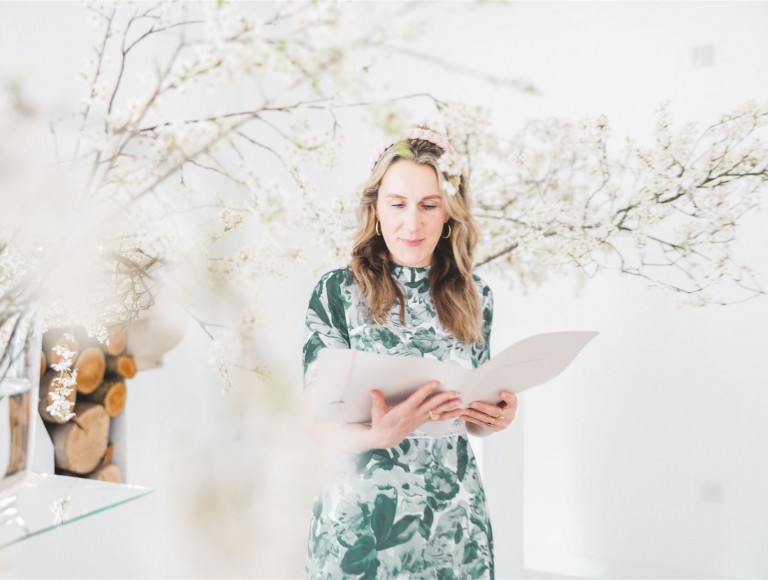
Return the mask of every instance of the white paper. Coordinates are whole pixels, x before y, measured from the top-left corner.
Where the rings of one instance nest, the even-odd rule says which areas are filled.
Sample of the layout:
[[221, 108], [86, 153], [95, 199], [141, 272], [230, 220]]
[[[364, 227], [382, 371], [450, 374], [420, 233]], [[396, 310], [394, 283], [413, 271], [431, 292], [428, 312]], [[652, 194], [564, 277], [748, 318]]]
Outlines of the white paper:
[[[319, 353], [316, 391], [317, 401], [317, 419], [323, 421], [341, 421], [349, 423], [367, 423], [371, 421], [371, 389], [377, 389], [381, 391], [388, 405], [394, 405], [405, 399], [426, 383], [436, 380], [441, 383], [436, 392], [456, 390], [465, 405], [473, 401], [481, 401], [494, 404], [499, 402], [499, 392], [503, 390], [519, 393], [528, 388], [547, 382], [561, 373], [591, 339], [599, 333], [591, 331], [565, 331], [534, 335], [508, 347], [478, 368], [466, 369], [455, 363], [413, 356], [379, 354], [348, 349], [324, 348]], [[441, 437], [450, 427], [453, 419], [440, 421], [427, 421], [418, 429], [434, 437]]]

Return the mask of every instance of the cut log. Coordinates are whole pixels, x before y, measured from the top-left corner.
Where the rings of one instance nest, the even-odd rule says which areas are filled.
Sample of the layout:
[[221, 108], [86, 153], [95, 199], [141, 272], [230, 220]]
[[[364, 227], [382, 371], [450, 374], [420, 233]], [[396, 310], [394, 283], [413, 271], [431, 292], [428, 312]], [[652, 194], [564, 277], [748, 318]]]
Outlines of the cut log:
[[80, 474], [90, 473], [99, 465], [107, 449], [110, 423], [110, 419], [103, 406], [88, 402], [78, 402], [74, 410], [77, 416], [74, 420], [62, 425], [51, 425], [50, 434], [55, 448], [55, 465], [62, 469]]
[[[66, 423], [61, 418], [53, 416], [45, 409], [52, 404], [53, 400], [50, 396], [51, 392], [55, 389], [56, 385], [52, 383], [54, 379], [59, 377], [61, 373], [53, 371], [49, 371], [42, 376], [40, 383], [39, 400], [39, 412], [42, 418], [46, 421], [59, 424]], [[74, 405], [77, 399], [77, 393], [76, 389], [72, 388], [70, 393], [66, 398]]]
[[122, 325], [117, 325], [112, 328], [104, 347], [106, 354], [113, 356], [117, 356], [122, 354], [125, 352], [127, 344], [127, 336], [125, 329]]
[[46, 351], [41, 351], [40, 371], [39, 376], [39, 377], [43, 377], [45, 373], [47, 366], [47, 358], [45, 352]]
[[101, 383], [104, 377], [106, 368], [106, 362], [104, 353], [99, 347], [88, 347], [81, 352], [76, 361], [73, 368], [77, 370], [77, 391], [84, 394], [89, 394], [96, 390]]
[[133, 356], [125, 354], [115, 357], [107, 357], [106, 364], [106, 370], [107, 374], [124, 378], [132, 378], [135, 376], [137, 369]]
[[123, 477], [120, 468], [114, 464], [110, 464], [108, 465], [103, 465], [99, 467], [91, 473], [86, 476], [90, 479], [118, 483], [123, 483]]
[[45, 333], [43, 337], [43, 352], [47, 355], [48, 364], [52, 365], [59, 362], [61, 358], [53, 349], [56, 345], [65, 347], [76, 354], [80, 348], [79, 342], [73, 333], [68, 329], [60, 329], [52, 329]]
[[126, 401], [126, 386], [124, 382], [120, 380], [104, 380], [101, 384], [94, 392], [87, 395], [83, 395], [83, 399], [103, 405], [110, 417], [114, 418], [120, 414], [124, 409]]

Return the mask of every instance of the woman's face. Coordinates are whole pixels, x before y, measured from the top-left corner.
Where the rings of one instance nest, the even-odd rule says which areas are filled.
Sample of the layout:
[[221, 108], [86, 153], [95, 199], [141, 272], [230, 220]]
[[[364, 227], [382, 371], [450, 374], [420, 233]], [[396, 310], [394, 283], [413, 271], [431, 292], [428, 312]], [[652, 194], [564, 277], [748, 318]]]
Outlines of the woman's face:
[[431, 166], [420, 164], [410, 160], [400, 159], [391, 165], [385, 173], [380, 184], [376, 206], [376, 212], [380, 225], [380, 230], [394, 262], [401, 265], [419, 267], [431, 264], [433, 252], [443, 232], [444, 224], [449, 220], [449, 214], [444, 206], [436, 172]]

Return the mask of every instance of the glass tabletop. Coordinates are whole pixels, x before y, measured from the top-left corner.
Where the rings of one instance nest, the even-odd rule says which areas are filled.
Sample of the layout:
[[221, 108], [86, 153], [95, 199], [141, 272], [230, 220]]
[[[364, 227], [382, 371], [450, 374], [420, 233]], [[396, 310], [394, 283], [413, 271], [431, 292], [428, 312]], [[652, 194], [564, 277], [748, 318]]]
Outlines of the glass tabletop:
[[0, 522], [0, 548], [4, 547], [71, 522], [87, 517], [151, 493], [154, 489], [137, 485], [106, 482], [82, 478], [47, 474], [29, 473], [17, 491], [16, 500], [16, 510], [4, 509], [5, 513], [16, 513]]

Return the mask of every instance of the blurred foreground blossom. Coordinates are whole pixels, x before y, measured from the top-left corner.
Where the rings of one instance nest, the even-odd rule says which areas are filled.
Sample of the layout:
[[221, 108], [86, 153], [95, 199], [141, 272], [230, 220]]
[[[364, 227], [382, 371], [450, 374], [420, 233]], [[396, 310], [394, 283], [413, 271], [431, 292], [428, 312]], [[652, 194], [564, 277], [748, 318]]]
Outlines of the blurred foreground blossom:
[[[418, 98], [434, 111], [429, 124], [446, 135], [459, 156], [447, 169], [464, 168], [483, 236], [475, 265], [498, 273], [526, 289], [559, 272], [587, 278], [609, 269], [644, 279], [653, 286], [687, 297], [695, 304], [732, 302], [764, 294], [754, 271], [734, 254], [735, 232], [744, 215], [760, 206], [766, 179], [765, 106], [750, 102], [702, 130], [691, 124], [677, 128], [665, 104], [659, 110], [655, 142], [642, 146], [627, 139], [622, 149], [610, 141], [610, 121], [603, 116], [585, 120], [537, 119], [513, 131], [498, 128], [490, 108], [446, 101], [426, 93], [374, 99], [366, 76], [380, 58], [394, 50], [407, 58], [420, 56], [403, 44], [414, 28], [416, 8], [395, 3], [354, 4], [338, 3], [86, 3], [97, 44], [82, 76], [86, 92], [75, 115], [51, 123], [17, 96], [0, 106], [0, 189], [0, 305], [7, 314], [39, 299], [46, 306], [46, 326], [84, 325], [91, 335], [106, 339], [109, 328], [149, 316], [164, 293], [212, 339], [208, 362], [227, 390], [243, 369], [263, 378], [264, 362], [251, 346], [259, 328], [260, 290], [266, 281], [281, 278], [310, 251], [325, 250], [326, 266], [347, 263], [360, 190], [354, 186], [320, 194], [318, 176], [335, 168], [347, 139], [361, 134], [359, 125], [344, 131], [341, 113], [366, 108], [371, 131], [400, 136], [413, 119], [406, 103]], [[528, 92], [531, 83], [510, 80], [506, 85]], [[445, 68], [447, 56], [424, 59]], [[475, 74], [501, 87], [502, 80]]]
[[303, 260], [306, 222], [318, 218], [311, 210], [318, 192], [310, 168], [333, 166], [341, 139], [334, 108], [358, 99], [367, 89], [359, 76], [378, 56], [385, 22], [389, 41], [409, 19], [396, 16], [402, 7], [381, 5], [372, 10], [344, 10], [345, 3], [124, 3], [96, 2], [83, 5], [94, 30], [95, 46], [83, 72], [85, 94], [73, 116], [50, 120], [21, 98], [22, 90], [5, 99], [0, 115], [0, 189], [3, 199], [0, 217], [0, 306], [7, 315], [38, 299], [45, 307], [45, 327], [85, 326], [89, 334], [105, 341], [109, 329], [151, 316], [161, 293], [169, 295], [213, 341], [208, 362], [228, 390], [235, 366], [265, 376], [264, 368], [248, 348], [258, 327], [259, 289], [265, 281], [285, 276], [288, 267]]

